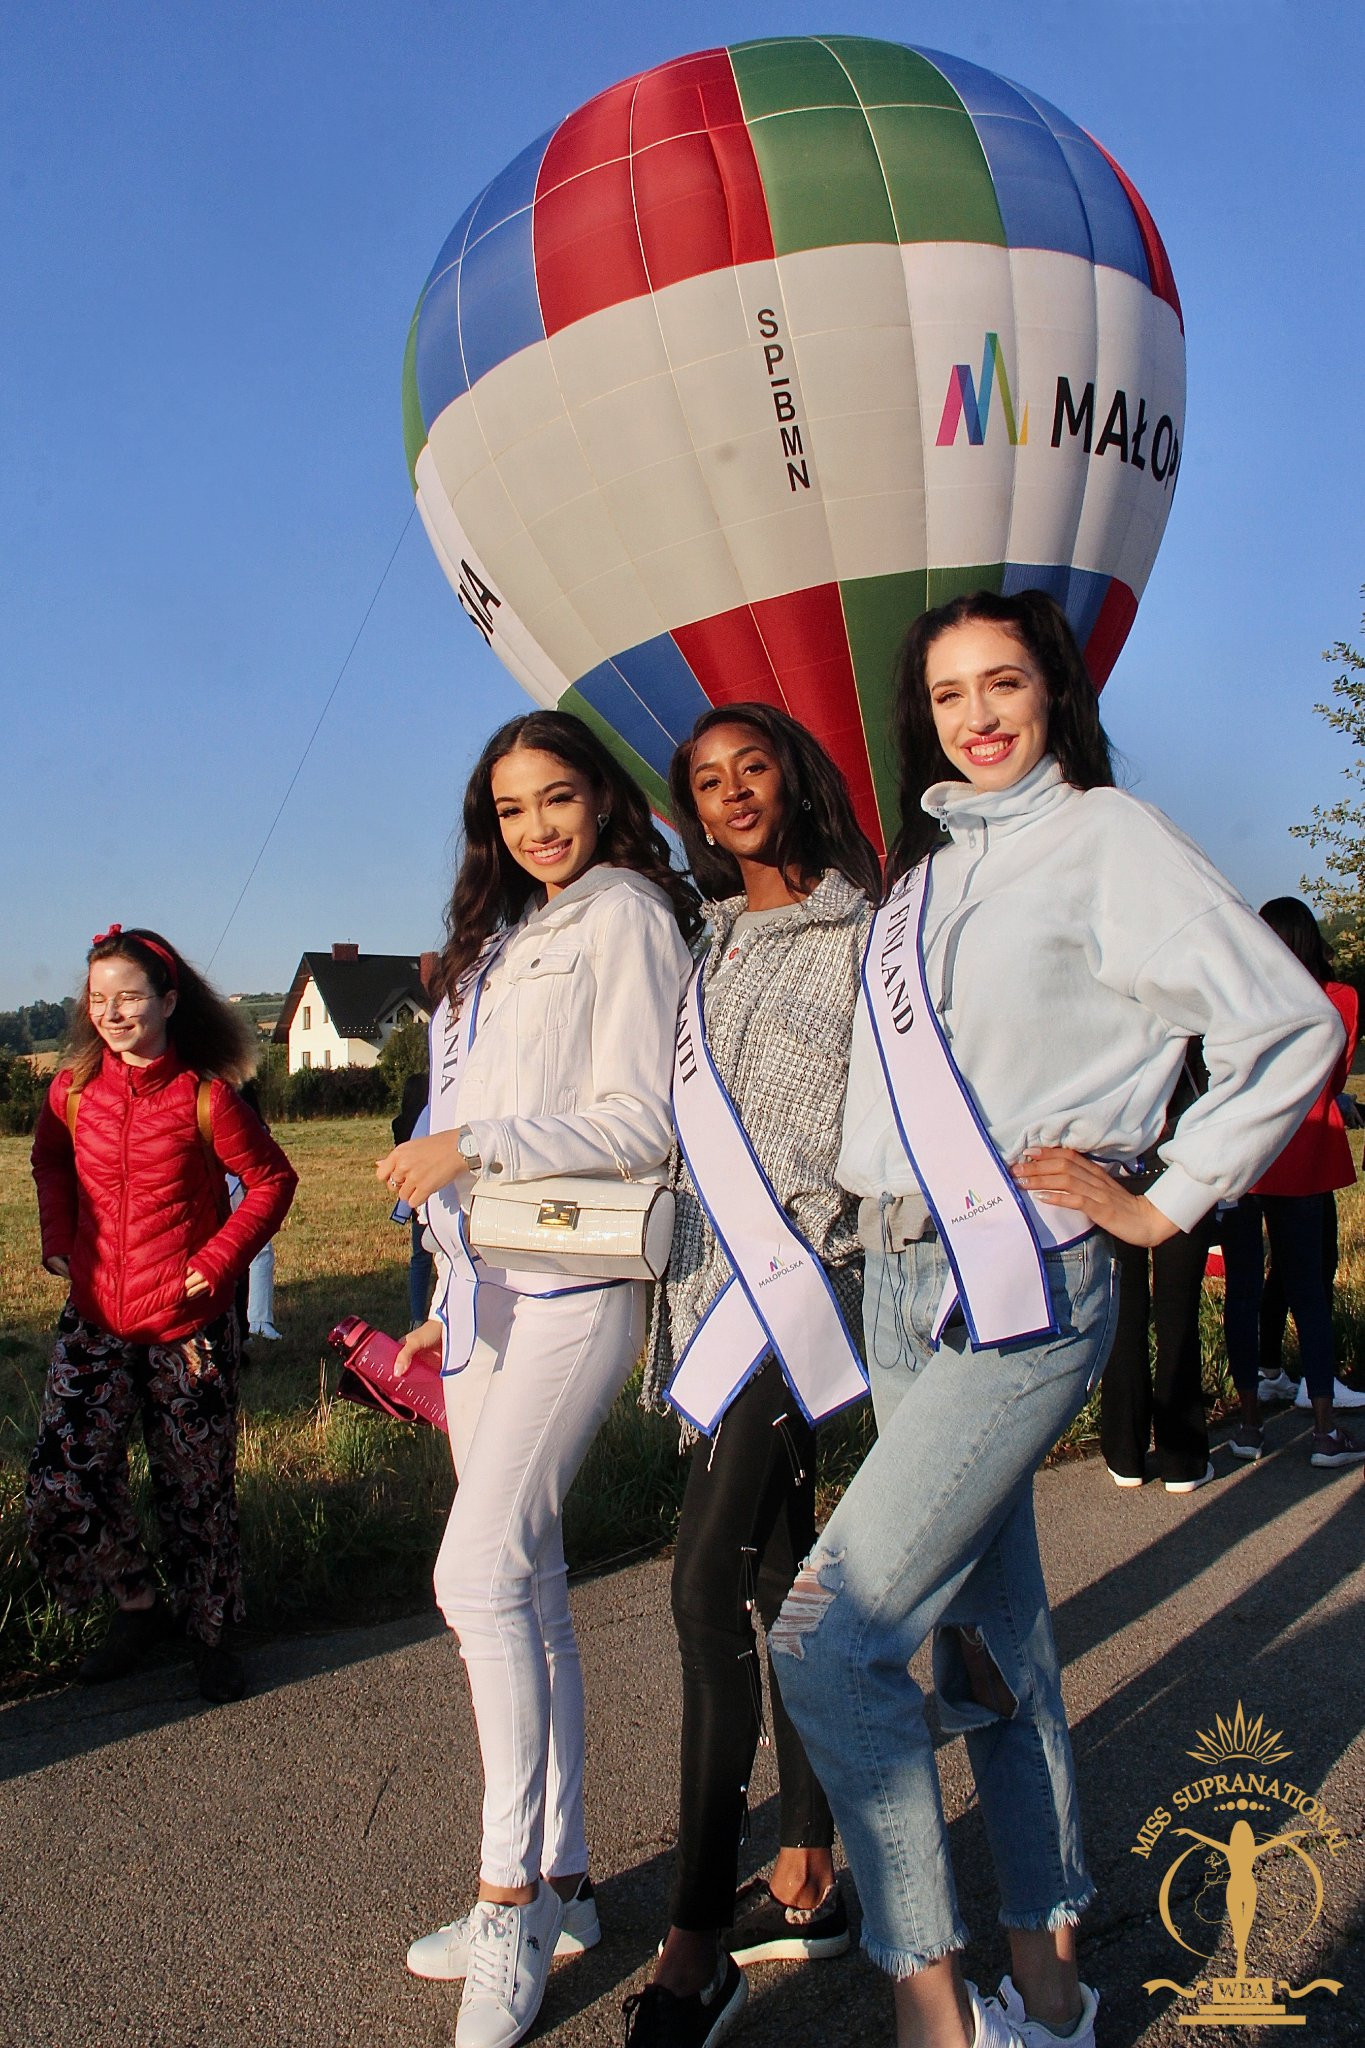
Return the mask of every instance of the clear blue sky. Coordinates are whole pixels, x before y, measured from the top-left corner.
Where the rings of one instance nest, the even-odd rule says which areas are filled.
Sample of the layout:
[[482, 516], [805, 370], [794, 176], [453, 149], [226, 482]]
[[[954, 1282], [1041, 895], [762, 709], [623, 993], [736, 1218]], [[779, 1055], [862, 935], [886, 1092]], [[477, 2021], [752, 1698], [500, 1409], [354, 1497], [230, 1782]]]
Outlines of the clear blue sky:
[[[1336, 796], [1347, 750], [1311, 712], [1330, 680], [1319, 650], [1357, 630], [1365, 571], [1365, 416], [1360, 401], [1363, 11], [1354, 0], [1037, 0], [827, 4], [557, 7], [517, 0], [484, 11], [443, 0], [97, 5], [11, 0], [0, 21], [0, 668], [4, 697], [0, 1008], [72, 988], [91, 932], [114, 919], [158, 925], [201, 964], [208, 959], [411, 506], [398, 416], [402, 347], [413, 303], [438, 248], [469, 198], [520, 148], [605, 84], [682, 51], [776, 32], [862, 32], [958, 52], [1039, 90], [1105, 142], [1144, 193], [1167, 242], [1187, 317], [1190, 395], [1179, 493], [1136, 626], [1104, 698], [1134, 786], [1192, 831], [1253, 901], [1296, 886], [1308, 856], [1286, 827]], [[285, 988], [302, 950], [350, 938], [367, 950], [414, 950], [439, 941], [459, 797], [480, 739], [526, 701], [469, 629], [415, 520], [271, 846], [213, 969], [228, 989]]]

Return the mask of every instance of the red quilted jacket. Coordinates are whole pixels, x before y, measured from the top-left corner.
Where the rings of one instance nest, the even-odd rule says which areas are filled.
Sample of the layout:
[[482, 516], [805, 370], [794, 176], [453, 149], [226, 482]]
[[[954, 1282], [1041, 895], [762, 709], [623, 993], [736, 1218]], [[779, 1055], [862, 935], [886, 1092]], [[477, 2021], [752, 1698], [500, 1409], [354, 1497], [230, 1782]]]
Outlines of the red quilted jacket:
[[1251, 1191], [1257, 1195], [1292, 1196], [1326, 1193], [1351, 1184], [1357, 1178], [1348, 1136], [1336, 1099], [1345, 1086], [1359, 1037], [1359, 1000], [1353, 987], [1329, 981], [1323, 989], [1334, 1005], [1345, 1027], [1346, 1041], [1337, 1062], [1303, 1123]]
[[[32, 1154], [44, 1260], [59, 1256], [69, 1261], [72, 1303], [78, 1314], [113, 1334], [143, 1342], [174, 1342], [213, 1320], [231, 1306], [236, 1279], [279, 1228], [292, 1200], [298, 1179], [286, 1156], [235, 1091], [220, 1080], [210, 1086], [214, 1160], [210, 1160], [196, 1121], [199, 1077], [184, 1067], [173, 1047], [145, 1068], [128, 1065], [110, 1051], [80, 1096], [74, 1143], [65, 1118], [72, 1071], [63, 1069], [54, 1079], [38, 1121]], [[225, 1218], [224, 1172], [239, 1175], [247, 1191], [241, 1205]], [[210, 1285], [208, 1295], [186, 1296], [185, 1273], [191, 1263]]]

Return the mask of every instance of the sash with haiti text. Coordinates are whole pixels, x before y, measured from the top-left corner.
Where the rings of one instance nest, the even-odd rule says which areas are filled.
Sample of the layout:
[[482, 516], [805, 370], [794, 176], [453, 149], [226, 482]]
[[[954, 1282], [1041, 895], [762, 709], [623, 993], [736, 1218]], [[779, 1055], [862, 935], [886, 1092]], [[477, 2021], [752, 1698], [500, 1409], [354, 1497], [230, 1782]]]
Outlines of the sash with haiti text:
[[866, 1374], [818, 1255], [785, 1214], [752, 1148], [714, 1064], [706, 1037], [702, 982], [704, 962], [695, 969], [679, 1011], [673, 1087], [673, 1109], [680, 1147], [702, 1206], [731, 1265], [732, 1275], [688, 1342], [666, 1389], [666, 1399], [692, 1424], [708, 1436], [769, 1351], [774, 1355], [803, 1414], [813, 1423], [865, 1397], [868, 1389]]
[[[476, 1332], [476, 1295], [481, 1278], [522, 1294], [545, 1296], [584, 1291], [581, 1287], [556, 1285], [552, 1276], [491, 1268], [471, 1253], [456, 1184], [452, 1180], [429, 1197], [425, 1205], [427, 1227], [443, 1254], [444, 1275], [432, 1306], [432, 1314], [443, 1327], [442, 1376], [462, 1372], [472, 1353]], [[477, 1028], [479, 1007], [487, 974], [513, 933], [508, 931], [491, 943], [460, 985], [459, 1015], [452, 1017], [449, 1000], [444, 996], [432, 1017], [430, 1027], [429, 1131], [434, 1135], [457, 1129], [463, 1120], [458, 1113], [459, 1083]]]
[[873, 919], [863, 965], [862, 993], [885, 1075], [899, 1135], [931, 1213], [952, 1270], [933, 1325], [934, 1342], [960, 1301], [973, 1347], [990, 1347], [1026, 1338], [1057, 1334], [1042, 1252], [1078, 1241], [1091, 1227], [1078, 1213], [1034, 1200], [1014, 1182], [978, 1116], [945, 1040], [925, 979], [922, 938], [930, 864], [927, 858], [898, 883]]

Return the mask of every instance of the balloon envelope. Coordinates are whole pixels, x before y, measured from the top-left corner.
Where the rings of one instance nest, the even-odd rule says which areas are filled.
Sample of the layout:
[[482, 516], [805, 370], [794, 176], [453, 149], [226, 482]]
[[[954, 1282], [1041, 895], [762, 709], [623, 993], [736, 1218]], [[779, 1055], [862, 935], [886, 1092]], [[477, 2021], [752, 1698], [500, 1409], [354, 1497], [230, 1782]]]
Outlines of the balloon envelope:
[[913, 616], [963, 590], [1045, 588], [1064, 606], [1101, 688], [1129, 630], [1170, 510], [1184, 433], [1184, 343], [1179, 301], [1160, 236], [1133, 185], [1100, 146], [1040, 97], [963, 60], [868, 39], [791, 37], [709, 50], [652, 69], [601, 94], [516, 158], [471, 204], [440, 251], [411, 322], [404, 372], [404, 426], [417, 503], [437, 555], [476, 628], [536, 701], [586, 716], [664, 808], [670, 751], [708, 705], [755, 698], [784, 705], [820, 738], [847, 775], [864, 825], [879, 844], [895, 830], [895, 780], [889, 724], [895, 651]]

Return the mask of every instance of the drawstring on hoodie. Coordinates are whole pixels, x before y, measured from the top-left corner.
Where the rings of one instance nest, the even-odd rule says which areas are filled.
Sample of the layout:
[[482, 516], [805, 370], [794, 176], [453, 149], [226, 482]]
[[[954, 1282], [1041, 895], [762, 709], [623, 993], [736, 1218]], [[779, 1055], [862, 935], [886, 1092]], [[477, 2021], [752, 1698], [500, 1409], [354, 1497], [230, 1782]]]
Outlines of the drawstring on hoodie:
[[794, 1482], [799, 1485], [805, 1481], [806, 1473], [801, 1464], [789, 1426], [788, 1411], [783, 1411], [774, 1420], [772, 1426], [778, 1433], [786, 1450]]

